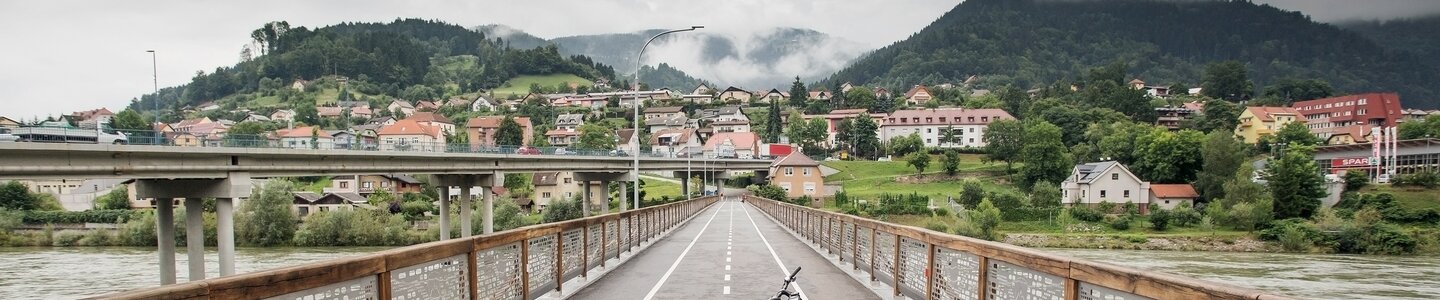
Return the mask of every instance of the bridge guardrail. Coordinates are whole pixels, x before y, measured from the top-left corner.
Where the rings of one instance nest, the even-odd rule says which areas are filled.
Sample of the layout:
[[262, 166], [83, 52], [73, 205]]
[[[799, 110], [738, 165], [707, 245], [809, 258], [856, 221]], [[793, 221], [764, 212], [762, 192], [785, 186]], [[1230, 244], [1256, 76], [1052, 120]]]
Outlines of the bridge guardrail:
[[588, 275], [589, 271], [604, 267], [607, 260], [619, 257], [622, 252], [632, 251], [644, 241], [653, 239], [719, 200], [712, 196], [617, 213], [561, 222], [535, 225], [495, 233], [408, 246], [367, 255], [335, 259], [291, 267], [102, 295], [93, 299], [375, 299], [535, 299], [551, 291], [560, 291], [565, 281]]
[[854, 269], [870, 276], [870, 281], [880, 281], [894, 288], [895, 296], [914, 299], [1290, 299], [1286, 297], [1251, 289], [1158, 272], [1147, 271], [1055, 255], [1018, 246], [938, 232], [916, 227], [893, 224], [746, 195], [745, 200], [777, 220], [784, 226], [846, 262]]
[[[123, 130], [106, 128], [102, 132], [124, 136], [126, 140], [113, 142], [119, 144], [150, 146], [183, 147], [273, 148], [280, 149], [374, 151], [453, 153], [470, 153], [607, 157], [630, 157], [636, 153], [608, 149], [581, 149], [573, 147], [541, 147], [506, 145], [492, 145], [477, 143], [434, 143], [403, 140], [389, 141], [375, 137], [357, 137], [347, 140], [323, 136], [290, 138], [261, 134], [231, 134], [224, 132], [196, 132], [176, 131], [159, 133], [146, 130]], [[17, 128], [17, 142], [68, 143], [97, 143], [95, 128], [26, 126]], [[686, 153], [679, 151], [658, 151], [641, 149], [638, 156], [661, 158], [686, 158]], [[721, 158], [712, 153], [699, 158]], [[678, 147], [668, 147], [673, 150]]]

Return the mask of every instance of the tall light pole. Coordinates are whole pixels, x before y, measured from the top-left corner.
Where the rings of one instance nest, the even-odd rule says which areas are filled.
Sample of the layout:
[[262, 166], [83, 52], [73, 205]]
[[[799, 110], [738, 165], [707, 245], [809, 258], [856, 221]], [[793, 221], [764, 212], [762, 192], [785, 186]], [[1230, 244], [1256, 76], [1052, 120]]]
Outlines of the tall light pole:
[[705, 26], [691, 26], [690, 28], [665, 31], [653, 36], [645, 43], [637, 54], [636, 63], [636, 68], [634, 77], [633, 90], [634, 97], [632, 101], [634, 124], [634, 129], [632, 133], [631, 141], [637, 144], [636, 149], [632, 149], [633, 167], [633, 177], [632, 186], [633, 204], [632, 208], [639, 209], [640, 202], [639, 195], [640, 190], [639, 185], [639, 143], [640, 121], [641, 121], [639, 93], [640, 82], [639, 75], [644, 51], [652, 41], [661, 36], [672, 33], [690, 31], [703, 28]]
[[155, 145], [159, 145], [160, 139], [160, 132], [157, 130], [153, 130], [155, 124], [154, 123], [159, 121], [159, 106], [160, 96], [158, 93], [158, 70], [157, 55], [155, 50], [152, 49], [145, 52], [152, 54], [152, 82], [154, 90], [154, 99], [153, 97], [154, 107], [151, 127], [154, 132], [152, 143]]

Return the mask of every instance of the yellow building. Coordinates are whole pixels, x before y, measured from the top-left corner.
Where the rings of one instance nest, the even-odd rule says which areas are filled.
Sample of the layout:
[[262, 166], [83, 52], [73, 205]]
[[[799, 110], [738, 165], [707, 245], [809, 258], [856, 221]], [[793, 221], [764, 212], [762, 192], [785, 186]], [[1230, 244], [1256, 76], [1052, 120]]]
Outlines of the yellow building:
[[1240, 137], [1245, 143], [1252, 144], [1258, 143], [1261, 138], [1275, 133], [1283, 126], [1291, 122], [1305, 122], [1306, 120], [1298, 111], [1293, 108], [1285, 107], [1248, 107], [1241, 114], [1235, 132], [1236, 136]]

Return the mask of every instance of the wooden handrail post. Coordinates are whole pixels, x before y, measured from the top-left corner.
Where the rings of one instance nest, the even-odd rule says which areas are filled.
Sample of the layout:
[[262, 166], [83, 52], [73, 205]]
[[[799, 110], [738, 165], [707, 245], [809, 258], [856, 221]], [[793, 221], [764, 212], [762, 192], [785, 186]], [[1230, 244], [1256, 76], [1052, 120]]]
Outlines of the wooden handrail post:
[[900, 285], [902, 276], [901, 259], [903, 255], [903, 248], [901, 248], [903, 237], [897, 234], [895, 237], [894, 251], [893, 256], [894, 262], [892, 266], [893, 271], [892, 272], [893, 278], [894, 296], [900, 296]]
[[522, 299], [531, 299], [530, 294], [529, 257], [529, 239], [520, 240], [521, 251], [520, 255], [521, 261], [520, 267], [522, 287]]
[[924, 274], [926, 281], [926, 299], [931, 300], [935, 299], [934, 293], [935, 271], [935, 258], [937, 249], [934, 244], [928, 244], [927, 263]]
[[561, 230], [555, 234], [556, 239], [555, 248], [555, 266], [554, 270], [555, 276], [556, 292], [562, 292], [564, 261], [564, 230]]
[[[480, 251], [472, 249], [472, 250], [466, 253], [467, 259], [466, 258], [468, 270], [466, 278], [469, 283], [468, 286], [468, 294], [470, 295], [470, 299], [478, 299], [478, 276], [477, 272], [478, 268], [478, 263], [475, 251]], [[381, 298], [385, 300], [390, 298]]]
[[608, 230], [609, 220], [602, 222], [601, 227], [601, 235], [600, 254], [601, 252], [600, 261], [600, 267], [604, 268], [608, 259], [608, 249], [607, 249], [609, 240], [608, 237]]
[[[875, 268], [877, 263], [876, 258], [876, 254], [877, 234], [878, 228], [873, 228], [869, 231], [871, 232], [870, 239], [871, 240], [869, 244], [870, 246], [869, 252], [870, 256], [869, 265], [869, 273], [871, 281], [876, 281]], [[985, 299], [982, 296], [981, 299]]]
[[[581, 256], [582, 260], [581, 269], [582, 270], [580, 276], [588, 279], [588, 275], [590, 254], [589, 250], [590, 244], [589, 238], [591, 225], [587, 224], [583, 227], [582, 234], [582, 244], [581, 250], [582, 254]], [[603, 243], [601, 247], [603, 250]]]
[[987, 299], [989, 294], [987, 286], [988, 282], [989, 258], [977, 255], [977, 261], [979, 264], [979, 270], [977, 278], [978, 281], [977, 286], [979, 290], [977, 294], [979, 299]]
[[384, 271], [377, 274], [377, 294], [379, 299], [392, 299], [393, 288], [390, 281], [390, 271]]

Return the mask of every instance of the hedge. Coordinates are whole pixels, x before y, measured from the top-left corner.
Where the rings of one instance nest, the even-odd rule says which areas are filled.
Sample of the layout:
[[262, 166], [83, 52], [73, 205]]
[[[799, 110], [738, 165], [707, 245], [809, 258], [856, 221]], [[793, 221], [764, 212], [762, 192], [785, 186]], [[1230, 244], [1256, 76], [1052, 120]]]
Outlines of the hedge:
[[71, 224], [94, 223], [124, 223], [145, 213], [147, 211], [124, 210], [91, 210], [89, 211], [25, 211], [23, 217], [22, 222], [26, 224]]
[[1041, 208], [1035, 207], [1019, 207], [1021, 208], [1002, 209], [1002, 219], [1005, 221], [1025, 221], [1050, 220], [1051, 218], [1059, 216], [1061, 208], [1055, 207]]

